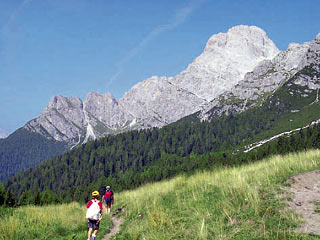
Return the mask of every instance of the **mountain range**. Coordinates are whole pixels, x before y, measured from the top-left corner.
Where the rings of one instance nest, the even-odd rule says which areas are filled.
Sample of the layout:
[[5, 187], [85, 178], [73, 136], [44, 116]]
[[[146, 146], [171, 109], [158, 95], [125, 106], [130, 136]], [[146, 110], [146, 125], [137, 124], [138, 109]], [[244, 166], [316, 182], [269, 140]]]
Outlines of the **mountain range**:
[[[291, 43], [287, 50], [280, 51], [263, 30], [255, 26], [248, 26], [240, 25], [229, 29], [227, 33], [214, 34], [208, 41], [202, 54], [198, 57], [183, 71], [174, 77], [159, 77], [155, 76], [138, 83], [121, 98], [116, 100], [109, 92], [103, 95], [93, 92], [88, 93], [84, 100], [77, 97], [54, 96], [39, 117], [30, 121], [10, 137], [12, 143], [22, 135], [34, 134], [42, 140], [37, 142], [51, 141], [40, 147], [44, 151], [55, 146], [59, 153], [87, 142], [108, 135], [134, 130], [165, 126], [194, 113], [199, 121], [209, 121], [218, 116], [244, 112], [255, 106], [262, 106], [269, 97], [268, 105], [282, 105], [280, 93], [285, 92], [284, 97], [297, 96], [303, 107], [312, 98], [314, 103], [318, 103], [318, 95], [320, 72], [320, 33], [314, 40], [301, 44]], [[12, 144], [13, 148], [7, 148], [9, 142], [5, 139], [0, 142], [0, 162], [4, 168], [8, 162], [8, 156], [15, 154], [19, 146]], [[15, 163], [19, 166], [19, 161], [24, 164], [25, 168], [34, 166], [40, 162], [33, 162], [31, 154], [27, 160], [21, 157]], [[294, 104], [295, 109], [291, 109], [287, 103], [286, 107], [294, 113], [300, 111], [299, 104]], [[31, 148], [26, 136], [21, 146]], [[305, 119], [312, 121], [320, 119], [320, 114]], [[18, 171], [14, 168], [7, 177]], [[24, 168], [19, 167], [19, 171]]]
[[154, 127], [160, 127], [176, 121], [186, 116], [203, 109], [211, 108], [216, 98], [225, 92], [229, 91], [245, 78], [246, 74], [252, 71], [263, 62], [271, 62], [279, 51], [263, 30], [257, 27], [240, 25], [232, 28], [226, 33], [215, 34], [209, 39], [202, 54], [198, 57], [183, 71], [174, 77], [152, 77], [137, 84], [120, 99], [115, 99], [109, 92], [103, 95], [93, 92], [88, 93], [84, 101], [77, 97], [54, 96], [39, 117], [27, 123], [24, 128], [30, 131], [39, 133], [48, 138], [65, 142], [71, 147], [108, 135], [130, 130]]

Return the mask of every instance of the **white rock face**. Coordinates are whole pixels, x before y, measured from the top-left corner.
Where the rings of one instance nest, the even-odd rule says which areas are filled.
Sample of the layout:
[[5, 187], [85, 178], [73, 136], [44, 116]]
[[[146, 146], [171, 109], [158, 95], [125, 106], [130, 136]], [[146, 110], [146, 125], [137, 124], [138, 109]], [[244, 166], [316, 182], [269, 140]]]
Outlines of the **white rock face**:
[[264, 61], [259, 64], [252, 72], [246, 74], [243, 80], [241, 81], [235, 86], [231, 90], [233, 94], [241, 99], [252, 99], [254, 100], [261, 96], [266, 92], [271, 92], [276, 89], [285, 82], [306, 66], [316, 63], [314, 62], [320, 60], [316, 55], [312, 56], [312, 52], [319, 48], [319, 44], [315, 40], [300, 45], [298, 44], [290, 44], [288, 49], [279, 53], [279, 54], [270, 61]]
[[[244, 110], [249, 107], [248, 102], [256, 100], [267, 92], [272, 92], [287, 80], [299, 71], [312, 63], [319, 65], [319, 57], [315, 57], [319, 52], [320, 35], [314, 41], [300, 45], [291, 43], [288, 50], [280, 52], [264, 31], [257, 27], [240, 25], [232, 28], [226, 33], [221, 33], [211, 36], [202, 54], [191, 63], [186, 70], [174, 77], [152, 77], [137, 84], [121, 98], [117, 100], [110, 93], [102, 94], [90, 92], [83, 101], [76, 97], [69, 97], [55, 96], [37, 119], [31, 121], [25, 125], [26, 129], [40, 133], [49, 138], [67, 142], [71, 147], [109, 134], [113, 134], [134, 129], [140, 129], [154, 127], [161, 127], [198, 111], [202, 111], [201, 119], [208, 119], [208, 110], [218, 105], [221, 113], [231, 111], [236, 112]], [[314, 88], [318, 87], [318, 79], [296, 78], [300, 82]], [[241, 106], [232, 104], [233, 99], [239, 99], [245, 103]]]
[[[250, 106], [245, 104], [250, 100], [254, 101], [264, 96], [265, 93], [271, 93], [274, 91], [300, 71], [307, 66], [311, 66], [314, 71], [320, 73], [320, 39], [316, 38], [315, 40], [301, 44], [291, 43], [287, 50], [279, 52], [272, 60], [267, 60], [260, 62], [258, 66], [254, 68], [253, 72], [248, 72], [240, 82], [205, 106], [202, 110], [201, 117], [204, 121], [213, 113], [206, 113], [215, 106], [220, 106], [223, 101], [219, 114], [225, 112], [237, 112], [245, 110]], [[312, 79], [306, 75], [301, 75], [295, 78], [295, 84], [306, 86], [310, 89], [315, 89], [319, 88], [319, 78], [315, 75]], [[238, 106], [231, 106], [232, 104], [225, 103], [225, 99], [233, 99], [244, 100], [244, 105], [240, 107]]]
[[4, 130], [0, 129], [0, 139], [6, 138], [8, 136], [6, 132]]
[[103, 95], [97, 93], [89, 92], [83, 102], [80, 98], [74, 97], [69, 98], [60, 96], [56, 96], [52, 98], [48, 106], [44, 109], [39, 118], [34, 119], [24, 126], [29, 130], [38, 132], [50, 138], [53, 138], [58, 141], [64, 141], [72, 145], [78, 144], [104, 136], [120, 129], [128, 122], [132, 122], [135, 118], [125, 111], [115, 98], [113, 98], [109, 92]]
[[49, 104], [43, 111], [39, 117], [31, 121], [25, 125], [26, 129], [37, 132], [47, 137], [52, 138], [58, 141], [64, 141], [68, 142], [72, 144], [76, 142], [79, 136], [83, 135], [83, 126], [85, 125], [85, 121], [83, 109], [83, 104], [80, 98], [74, 97], [69, 98], [61, 96], [55, 96], [50, 100]]
[[137, 84], [118, 101], [138, 119], [146, 119], [145, 123], [150, 126], [159, 127], [178, 120], [183, 117], [199, 110], [201, 105], [206, 103], [206, 101], [187, 91], [171, 84], [166, 77], [152, 77]]
[[116, 129], [122, 126], [125, 126], [128, 122], [132, 122], [135, 117], [125, 110], [125, 108], [109, 93], [102, 95], [97, 93], [91, 92], [86, 97], [84, 101], [84, 112], [86, 112], [88, 117], [87, 121], [95, 128], [99, 127], [98, 125], [107, 129]]
[[246, 73], [251, 71], [262, 61], [268, 59], [272, 59], [279, 51], [273, 42], [269, 39], [264, 31], [258, 27], [241, 25], [232, 28], [226, 33], [221, 33], [214, 35], [209, 39], [205, 48], [204, 52], [191, 63], [186, 70], [182, 72], [174, 78], [170, 79], [172, 83], [195, 94], [201, 98], [211, 101], [220, 94], [227, 90], [229, 90], [242, 79]]

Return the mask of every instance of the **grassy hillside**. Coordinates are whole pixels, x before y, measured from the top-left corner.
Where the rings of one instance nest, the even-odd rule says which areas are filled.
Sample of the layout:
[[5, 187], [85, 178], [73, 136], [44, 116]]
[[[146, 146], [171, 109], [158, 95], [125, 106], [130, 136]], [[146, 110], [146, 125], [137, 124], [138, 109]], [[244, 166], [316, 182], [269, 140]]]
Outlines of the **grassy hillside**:
[[[298, 173], [320, 168], [320, 150], [311, 150], [311, 151], [283, 156], [276, 156], [257, 162], [236, 167], [221, 167], [212, 171], [200, 172], [191, 176], [180, 176], [173, 179], [147, 185], [135, 190], [115, 194], [116, 204], [113, 209], [125, 206], [125, 222], [120, 233], [114, 239], [237, 239], [318, 239], [318, 237], [294, 232], [299, 223], [295, 214], [284, 210], [284, 201], [277, 196], [282, 192], [280, 188], [286, 179]], [[38, 207], [31, 206], [21, 207], [17, 209], [1, 209], [0, 214], [0, 239], [86, 239], [86, 231], [85, 208], [83, 204], [73, 203], [61, 205]], [[104, 235], [111, 224], [110, 219], [105, 217], [99, 234], [100, 238]]]
[[171, 180], [147, 185], [136, 190], [122, 192], [116, 196], [118, 206], [126, 206], [125, 221], [121, 234], [115, 239], [317, 239], [317, 237], [295, 233], [294, 229], [299, 223], [294, 213], [283, 211], [284, 207], [283, 200], [276, 196], [281, 192], [280, 187], [286, 179], [295, 174], [320, 168], [320, 150], [314, 150], [297, 154], [290, 154], [283, 157], [277, 156], [258, 162], [234, 168], [222, 168], [207, 172], [202, 172], [190, 177], [180, 176]]
[[[11, 240], [23, 239], [27, 240], [36, 239], [52, 239], [50, 240], [59, 239], [87, 239], [87, 221], [85, 218], [85, 213], [86, 209], [84, 204], [80, 205], [79, 203], [71, 203], [69, 204], [55, 205], [39, 207], [40, 206], [27, 206], [16, 209], [4, 209], [0, 208], [0, 239]], [[109, 225], [111, 227], [111, 219], [105, 216], [102, 221], [101, 225], [100, 236], [102, 236], [107, 233]]]

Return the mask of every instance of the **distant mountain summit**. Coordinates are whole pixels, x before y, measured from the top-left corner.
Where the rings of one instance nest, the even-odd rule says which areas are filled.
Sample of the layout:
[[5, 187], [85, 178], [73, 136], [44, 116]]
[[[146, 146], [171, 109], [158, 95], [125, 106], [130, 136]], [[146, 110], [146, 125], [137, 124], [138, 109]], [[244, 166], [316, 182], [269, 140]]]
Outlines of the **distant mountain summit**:
[[196, 112], [213, 106], [219, 96], [232, 89], [245, 78], [247, 73], [253, 72], [255, 68], [263, 63], [272, 61], [279, 51], [263, 30], [257, 27], [240, 25], [232, 28], [226, 33], [215, 34], [209, 39], [202, 54], [193, 61], [187, 68], [175, 77], [152, 77], [137, 84], [120, 99], [115, 99], [109, 92], [103, 95], [96, 93], [89, 93], [84, 100], [76, 97], [70, 97], [56, 96], [52, 98], [49, 104], [43, 111], [39, 117], [27, 123], [24, 128], [30, 131], [39, 133], [47, 138], [65, 142], [71, 147], [109, 134], [113, 134], [134, 129], [140, 129], [154, 127], [161, 127]]
[[[229, 90], [220, 95], [214, 99], [202, 109], [201, 116], [202, 120], [208, 120], [213, 116], [224, 114], [241, 112], [251, 107], [262, 103], [278, 89], [291, 80], [291, 85], [295, 85], [299, 87], [306, 88], [299, 94], [304, 98], [308, 97], [310, 93], [316, 90], [318, 92], [320, 85], [320, 34], [318, 34], [316, 38], [310, 42], [306, 42], [300, 45], [295, 43], [291, 43], [288, 48], [289, 49], [280, 52], [273, 58], [262, 61], [251, 71], [245, 74], [242, 80], [236, 84]], [[292, 95], [293, 91], [289, 93]]]
[[251, 72], [262, 60], [270, 60], [280, 52], [271, 39], [269, 39], [263, 30], [255, 26], [248, 26], [240, 25], [232, 28], [226, 33], [221, 33], [213, 35], [208, 41], [202, 54], [191, 63], [186, 70], [182, 72], [174, 78], [170, 79], [172, 83], [185, 89], [208, 101], [210, 101], [225, 91], [229, 90], [241, 80], [247, 72]]

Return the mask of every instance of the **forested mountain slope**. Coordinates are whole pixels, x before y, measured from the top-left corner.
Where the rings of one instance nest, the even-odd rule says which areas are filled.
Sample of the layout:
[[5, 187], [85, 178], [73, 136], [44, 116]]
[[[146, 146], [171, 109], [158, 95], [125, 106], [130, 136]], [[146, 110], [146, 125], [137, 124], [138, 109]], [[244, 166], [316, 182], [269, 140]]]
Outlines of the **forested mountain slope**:
[[39, 134], [31, 132], [21, 128], [12, 134], [8, 137], [4, 139], [0, 139], [0, 181], [4, 180], [18, 172], [22, 171], [40, 164], [44, 159], [49, 159], [55, 155], [61, 154], [67, 150], [66, 144], [54, 140], [50, 140]]

